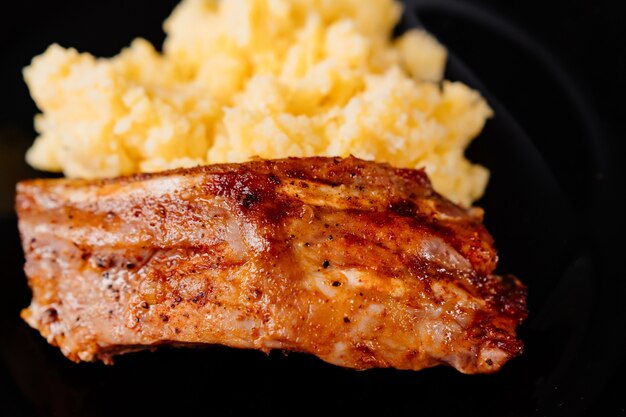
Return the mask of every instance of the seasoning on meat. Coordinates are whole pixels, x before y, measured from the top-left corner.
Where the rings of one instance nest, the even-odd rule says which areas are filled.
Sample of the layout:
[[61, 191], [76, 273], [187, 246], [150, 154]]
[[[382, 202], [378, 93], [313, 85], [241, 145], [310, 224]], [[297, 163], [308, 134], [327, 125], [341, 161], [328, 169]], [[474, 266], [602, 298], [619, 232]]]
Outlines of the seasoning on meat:
[[526, 316], [526, 289], [515, 277], [494, 275], [497, 259], [492, 238], [482, 224], [482, 210], [457, 207], [434, 191], [425, 172], [355, 159], [312, 157], [216, 165], [106, 180], [31, 180], [18, 184], [17, 209], [26, 262], [25, 270], [34, 293], [31, 306], [23, 311], [23, 318], [73, 361], [102, 360], [110, 364], [115, 354], [167, 344], [186, 345], [221, 344], [237, 348], [278, 349], [307, 352], [335, 365], [359, 369], [386, 367], [415, 370], [447, 363], [464, 373], [492, 373], [522, 351], [522, 343], [516, 336], [516, 327]]

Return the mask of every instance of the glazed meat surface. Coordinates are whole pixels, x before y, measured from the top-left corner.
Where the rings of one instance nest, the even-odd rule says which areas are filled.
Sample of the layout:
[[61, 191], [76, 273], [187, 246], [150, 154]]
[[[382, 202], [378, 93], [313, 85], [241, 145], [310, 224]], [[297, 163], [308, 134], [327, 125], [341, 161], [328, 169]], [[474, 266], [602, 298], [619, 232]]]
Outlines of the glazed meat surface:
[[482, 225], [482, 210], [460, 208], [434, 192], [425, 172], [359, 160], [321, 157], [265, 160], [202, 167], [106, 180], [31, 180], [18, 184], [16, 205], [26, 262], [25, 269], [34, 300], [21, 316], [72, 360], [111, 362], [115, 354], [162, 345], [222, 344], [232, 347], [307, 352], [335, 365], [359, 369], [386, 367], [417, 370], [445, 363], [464, 373], [492, 373], [523, 350], [515, 329], [526, 316], [526, 289], [515, 277], [494, 275], [497, 259], [491, 236]]

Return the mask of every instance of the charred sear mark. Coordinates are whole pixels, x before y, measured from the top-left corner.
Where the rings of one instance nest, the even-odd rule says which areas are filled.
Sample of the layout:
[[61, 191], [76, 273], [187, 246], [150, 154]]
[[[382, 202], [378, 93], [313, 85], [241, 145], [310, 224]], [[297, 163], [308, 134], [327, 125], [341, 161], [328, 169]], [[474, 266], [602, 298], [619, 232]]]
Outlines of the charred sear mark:
[[248, 192], [243, 194], [241, 200], [241, 204], [243, 207], [247, 209], [251, 207], [251, 206], [259, 201], [259, 196], [256, 194]]
[[206, 295], [205, 291], [200, 291], [197, 295], [192, 298], [191, 301], [195, 304], [205, 305], [207, 301], [206, 299]]
[[522, 286], [516, 278], [510, 275], [506, 275], [502, 277], [492, 277], [488, 281], [488, 285], [481, 286], [482, 294], [499, 313], [512, 318], [520, 322], [524, 320], [527, 316], [527, 308], [526, 304], [527, 290], [524, 286]]
[[48, 325], [58, 321], [59, 317], [58, 316], [58, 311], [54, 308], [49, 308], [44, 311], [44, 312], [41, 319], [44, 324], [48, 324]]
[[391, 203], [389, 206], [390, 210], [403, 217], [408, 217], [415, 218], [418, 211], [416, 205], [412, 201], [408, 200], [402, 200], [400, 201]]
[[316, 178], [312, 179], [316, 184], [328, 186], [332, 188], [335, 188], [341, 186], [342, 184], [336, 181], [319, 177], [314, 177]]
[[111, 267], [111, 259], [105, 256], [96, 256], [95, 259], [95, 263], [97, 267], [102, 269]]
[[269, 182], [274, 185], [280, 185], [281, 183], [280, 179], [274, 174], [269, 174], [268, 179]]
[[305, 172], [303, 170], [297, 169], [292, 168], [285, 171], [285, 173], [286, 177], [290, 178], [299, 179], [301, 180], [306, 178], [307, 176]]

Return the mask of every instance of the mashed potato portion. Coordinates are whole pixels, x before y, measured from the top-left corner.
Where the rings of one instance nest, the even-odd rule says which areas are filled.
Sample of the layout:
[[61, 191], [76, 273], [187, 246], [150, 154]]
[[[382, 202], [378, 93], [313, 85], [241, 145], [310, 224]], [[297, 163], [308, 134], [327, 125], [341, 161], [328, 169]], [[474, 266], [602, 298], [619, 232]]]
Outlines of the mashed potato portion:
[[144, 39], [138, 39], [114, 58], [104, 59], [53, 44], [24, 71], [25, 79], [41, 112], [34, 121], [40, 135], [27, 154], [27, 161], [36, 168], [64, 173], [68, 177], [96, 178], [212, 163], [245, 161], [251, 157], [276, 158], [291, 156], [352, 156], [414, 168], [425, 167], [437, 190], [459, 204], [469, 205], [483, 194], [489, 171], [466, 160], [464, 150], [483, 127], [492, 110], [477, 92], [460, 83], [442, 80], [446, 57], [446, 50], [425, 32], [411, 30], [396, 40], [390, 35], [401, 14], [401, 5], [390, 0], [183, 0], [164, 24], [167, 35], [162, 54]]

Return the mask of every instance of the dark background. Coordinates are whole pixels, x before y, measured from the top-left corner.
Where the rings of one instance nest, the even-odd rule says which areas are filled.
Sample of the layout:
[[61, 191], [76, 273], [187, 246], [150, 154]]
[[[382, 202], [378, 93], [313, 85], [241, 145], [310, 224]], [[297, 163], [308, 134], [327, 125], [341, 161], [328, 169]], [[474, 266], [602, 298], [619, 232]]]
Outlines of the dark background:
[[[626, 123], [625, 85], [626, 63], [626, 15], [619, 1], [582, 1], [416, 0], [413, 4], [423, 24], [472, 70], [483, 85], [518, 121], [549, 166], [574, 214], [566, 219], [586, 257], [593, 279], [586, 297], [567, 298], [555, 285], [555, 297], [536, 297], [535, 305], [545, 311], [546, 304], [554, 303], [556, 309], [566, 310], [570, 321], [584, 330], [566, 341], [576, 349], [555, 349], [561, 333], [552, 331], [545, 334], [529, 326], [530, 358], [537, 358], [525, 367], [550, 366], [550, 361], [569, 356], [553, 385], [539, 378], [521, 387], [506, 377], [516, 376], [515, 364], [502, 378], [508, 389], [525, 391], [518, 398], [528, 398], [528, 404], [500, 404], [490, 390], [458, 401], [494, 401], [497, 406], [482, 408], [482, 415], [543, 415], [626, 416], [626, 396], [621, 386], [626, 370], [624, 359], [626, 326], [623, 301], [625, 274], [620, 262], [624, 255], [623, 164]], [[67, 401], [84, 393], [68, 388], [76, 386], [91, 370], [95, 376], [105, 374], [97, 365], [62, 365], [34, 371], [30, 368], [59, 361], [59, 354], [25, 326], [15, 328], [17, 311], [28, 304], [29, 294], [20, 271], [22, 261], [12, 205], [14, 185], [20, 179], [45, 175], [28, 169], [22, 158], [35, 136], [31, 122], [36, 110], [22, 79], [21, 69], [53, 42], [100, 56], [112, 56], [140, 35], [159, 46], [163, 39], [161, 24], [177, 1], [128, 1], [88, 2], [80, 1], [48, 2], [27, 0], [3, 5], [0, 33], [0, 258], [2, 265], [0, 349], [0, 416], [78, 414]], [[289, 392], [288, 381], [281, 385], [269, 373], [296, 380], [287, 360], [276, 354], [260, 363], [254, 353], [242, 353], [236, 359], [256, 365], [255, 378], [246, 382], [230, 376], [223, 382], [244, 393], [267, 380]], [[141, 401], [149, 402], [145, 408], [154, 412], [156, 403], [197, 401], [198, 408], [211, 412], [210, 397], [174, 398], [171, 379]], [[445, 398], [450, 386], [462, 387], [466, 380], [446, 371], [426, 371], [421, 374], [441, 384], [441, 396], [424, 401], [454, 402], [456, 398]], [[209, 350], [220, 364], [197, 366], [207, 379], [227, 375], [228, 361], [233, 359], [227, 351], [217, 348]], [[358, 381], [358, 389], [368, 396], [376, 396], [389, 373], [372, 373]], [[194, 361], [206, 361], [202, 353], [191, 353], [183, 360], [174, 353], [158, 353], [164, 367], [182, 366], [193, 367]], [[341, 382], [354, 383], [348, 376], [330, 373], [340, 382], [319, 381], [329, 386], [328, 397], [341, 399]], [[115, 402], [117, 386], [106, 385], [116, 379], [109, 377], [98, 387]], [[134, 361], [153, 366], [147, 356], [138, 354], [120, 361], [121, 368]], [[325, 365], [310, 359], [299, 358], [298, 372]], [[137, 376], [138, 392], [149, 378], [159, 378], [159, 371]], [[435, 408], [417, 403], [412, 405], [414, 413]], [[85, 391], [95, 404], [107, 402], [90, 391]], [[542, 336], [551, 354], [532, 353], [542, 348]], [[540, 230], [547, 236], [561, 232], [560, 228]], [[556, 257], [550, 250], [529, 256]], [[352, 393], [347, 400], [363, 402], [364, 398]], [[528, 199], [535, 197], [530, 190], [519, 190]], [[235, 403], [227, 411], [248, 409]], [[281, 405], [267, 402], [259, 410]], [[451, 409], [463, 414], [463, 403]], [[401, 373], [400, 379], [416, 378], [411, 374]], [[475, 384], [491, 387], [480, 378]], [[30, 340], [22, 349], [19, 340]], [[544, 204], [537, 196], [536, 207]]]

